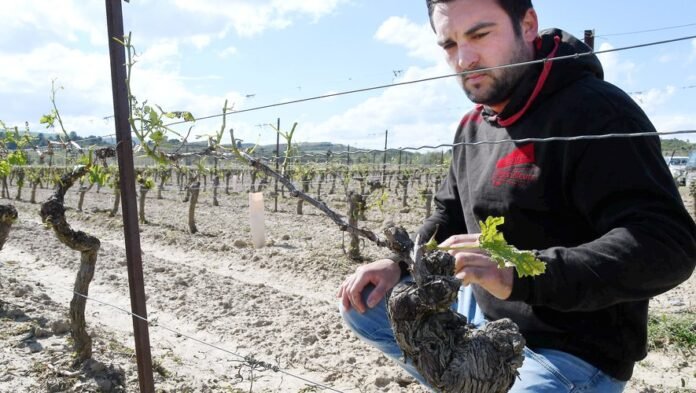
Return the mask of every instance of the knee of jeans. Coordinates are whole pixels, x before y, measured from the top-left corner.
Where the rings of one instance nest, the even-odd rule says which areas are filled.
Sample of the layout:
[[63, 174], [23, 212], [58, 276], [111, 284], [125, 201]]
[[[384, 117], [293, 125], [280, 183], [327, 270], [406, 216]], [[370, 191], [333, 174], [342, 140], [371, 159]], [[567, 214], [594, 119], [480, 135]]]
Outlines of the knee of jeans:
[[374, 340], [375, 338], [374, 331], [375, 327], [370, 316], [371, 310], [366, 311], [363, 315], [354, 308], [347, 310], [343, 306], [341, 302], [339, 302], [338, 308], [345, 325], [363, 340]]
[[[338, 307], [342, 318], [346, 326], [352, 330], [357, 336], [366, 341], [379, 341], [384, 329], [390, 329], [390, 325], [386, 313], [386, 309], [383, 298], [375, 307], [369, 308], [362, 314], [353, 307], [347, 310], [343, 305], [341, 301], [338, 302]], [[362, 294], [363, 302], [366, 303], [366, 299], [374, 288], [367, 286]]]

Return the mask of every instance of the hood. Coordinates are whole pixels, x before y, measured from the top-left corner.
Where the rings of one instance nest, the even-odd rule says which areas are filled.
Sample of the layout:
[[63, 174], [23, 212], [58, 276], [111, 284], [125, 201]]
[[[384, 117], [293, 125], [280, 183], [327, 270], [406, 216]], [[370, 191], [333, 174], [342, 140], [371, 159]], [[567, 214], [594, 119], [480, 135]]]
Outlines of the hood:
[[[511, 126], [521, 118], [532, 108], [544, 102], [545, 98], [577, 80], [584, 77], [593, 76], [603, 80], [603, 69], [598, 58], [594, 54], [578, 57], [540, 63], [529, 66], [525, 76], [511, 94], [510, 101], [501, 114], [497, 114], [483, 107], [483, 118], [487, 121], [505, 127]], [[549, 29], [541, 32], [535, 43], [536, 54], [535, 59], [553, 58], [591, 52], [590, 48], [583, 42], [570, 34], [559, 29]]]

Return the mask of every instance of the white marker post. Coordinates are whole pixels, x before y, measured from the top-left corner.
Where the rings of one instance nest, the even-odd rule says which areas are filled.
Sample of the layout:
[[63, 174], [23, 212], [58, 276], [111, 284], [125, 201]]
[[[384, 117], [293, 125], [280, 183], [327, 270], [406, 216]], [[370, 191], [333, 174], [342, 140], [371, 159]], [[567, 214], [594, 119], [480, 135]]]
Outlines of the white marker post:
[[263, 195], [261, 191], [256, 193], [249, 193], [249, 198], [250, 226], [252, 242], [255, 248], [262, 248], [265, 244], [264, 206]]

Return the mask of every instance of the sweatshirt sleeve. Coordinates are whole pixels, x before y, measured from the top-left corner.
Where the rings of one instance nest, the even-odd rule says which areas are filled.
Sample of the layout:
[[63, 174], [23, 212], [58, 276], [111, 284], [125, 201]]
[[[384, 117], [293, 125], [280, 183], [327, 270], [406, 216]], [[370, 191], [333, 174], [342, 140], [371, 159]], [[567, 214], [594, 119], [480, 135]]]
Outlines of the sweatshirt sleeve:
[[[515, 278], [512, 294], [508, 300], [517, 300], [562, 311], [592, 311], [623, 302], [647, 299], [675, 287], [690, 276], [696, 262], [696, 226], [685, 208], [672, 178], [662, 158], [658, 138], [654, 137], [614, 138], [585, 142], [579, 149], [566, 188], [569, 201], [598, 236], [595, 240], [573, 247], [555, 247], [536, 251], [538, 258], [547, 263], [547, 272], [533, 278]], [[642, 127], [625, 123], [606, 128], [636, 130]]]

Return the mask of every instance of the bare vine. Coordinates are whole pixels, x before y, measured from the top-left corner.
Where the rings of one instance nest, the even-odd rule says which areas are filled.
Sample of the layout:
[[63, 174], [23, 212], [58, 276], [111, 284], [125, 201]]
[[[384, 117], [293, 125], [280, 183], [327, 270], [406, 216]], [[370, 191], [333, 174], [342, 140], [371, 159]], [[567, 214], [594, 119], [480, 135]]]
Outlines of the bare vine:
[[[52, 196], [41, 205], [40, 215], [44, 223], [53, 230], [56, 236], [62, 243], [75, 250], [80, 251], [81, 255], [81, 262], [74, 286], [74, 292], [88, 296], [90, 283], [93, 277], [100, 243], [99, 239], [84, 232], [73, 230], [67, 221], [65, 216], [64, 197], [69, 188], [80, 178], [86, 175], [90, 170], [89, 166], [77, 166], [70, 172], [61, 177]], [[73, 339], [76, 353], [76, 360], [79, 363], [92, 357], [92, 340], [86, 330], [85, 312], [86, 300], [83, 296], [74, 295], [70, 305], [71, 334]]]

